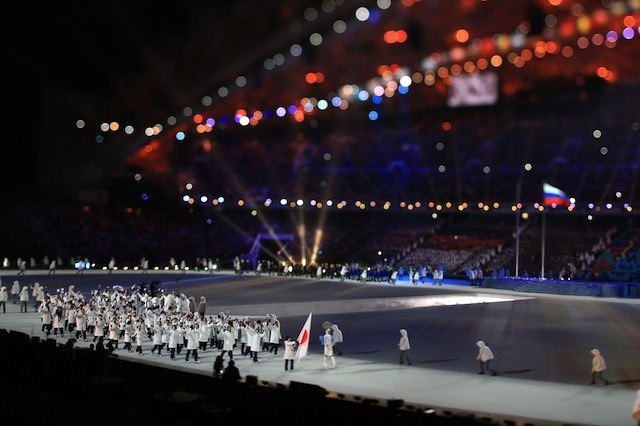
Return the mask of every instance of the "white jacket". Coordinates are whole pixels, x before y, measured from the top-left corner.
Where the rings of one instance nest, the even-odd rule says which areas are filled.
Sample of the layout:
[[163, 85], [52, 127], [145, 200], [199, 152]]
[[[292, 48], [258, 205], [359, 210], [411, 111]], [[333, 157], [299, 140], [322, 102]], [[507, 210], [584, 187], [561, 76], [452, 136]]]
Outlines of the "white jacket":
[[172, 329], [168, 331], [168, 348], [175, 348], [177, 347], [178, 339], [178, 334], [179, 334], [177, 329]]
[[28, 302], [29, 300], [29, 289], [27, 286], [23, 286], [22, 289], [19, 294], [19, 298], [21, 302]]
[[162, 344], [163, 330], [162, 326], [157, 326], [153, 328], [153, 335], [152, 342], [154, 345], [158, 345]]
[[296, 341], [290, 340], [286, 340], [284, 343], [284, 354], [283, 358], [286, 360], [291, 360], [295, 359], [295, 351]]
[[274, 324], [270, 326], [270, 330], [269, 343], [275, 344], [279, 344], [280, 341], [282, 337], [281, 336], [280, 328], [278, 325]]
[[222, 350], [225, 351], [231, 351], [233, 350], [233, 346], [235, 343], [235, 339], [232, 331], [226, 329], [223, 333], [223, 345]]
[[187, 344], [186, 349], [189, 350], [197, 350], [199, 346], [200, 330], [198, 329], [191, 329], [193, 330], [189, 330], [186, 332], [187, 340]]
[[482, 341], [478, 341], [477, 344], [479, 351], [477, 358], [477, 360], [484, 362], [494, 359], [494, 356], [490, 348]]
[[[104, 335], [104, 323], [105, 325], [104, 319], [98, 317], [95, 322], [94, 327], [94, 336], [98, 337]], [[55, 328], [55, 323], [54, 326]]]
[[401, 329], [400, 331], [401, 337], [399, 341], [398, 346], [401, 351], [408, 350], [410, 349], [410, 344], [407, 331], [405, 329]]
[[263, 331], [259, 332], [253, 329], [248, 329], [248, 345], [251, 349], [253, 351], [259, 351], [261, 346], [261, 340], [265, 333]]
[[592, 372], [601, 372], [606, 370], [606, 364], [598, 349], [594, 349], [590, 352], [593, 356], [592, 365]]
[[119, 333], [120, 331], [118, 326], [116, 322], [111, 322], [109, 325], [109, 334], [108, 338], [111, 340], [118, 340], [119, 338]]
[[343, 342], [343, 334], [341, 330], [339, 329], [337, 324], [333, 324], [332, 326], [333, 334], [332, 333], [334, 343], [339, 343]]
[[50, 309], [45, 305], [41, 305], [40, 309], [42, 324], [50, 324], [52, 320], [51, 313]]

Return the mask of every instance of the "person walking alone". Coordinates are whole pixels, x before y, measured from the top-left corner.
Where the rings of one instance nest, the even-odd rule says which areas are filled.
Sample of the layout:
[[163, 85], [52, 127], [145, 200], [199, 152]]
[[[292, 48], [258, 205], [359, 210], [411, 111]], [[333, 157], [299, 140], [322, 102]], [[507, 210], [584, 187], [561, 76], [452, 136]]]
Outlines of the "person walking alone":
[[25, 275], [26, 269], [26, 261], [22, 260], [19, 265], [19, 273], [18, 271], [17, 275]]
[[410, 342], [408, 336], [407, 329], [400, 329], [400, 339], [398, 345], [400, 352], [400, 360], [399, 364], [403, 364], [405, 359], [406, 359], [408, 365], [411, 365], [411, 361], [408, 355], [408, 351], [410, 350]]
[[598, 349], [592, 349], [591, 354], [593, 355], [592, 364], [591, 375], [592, 379], [590, 384], [593, 385], [597, 383], [597, 381], [603, 381], [605, 385], [609, 385], [610, 383], [607, 379], [603, 378], [603, 374], [607, 367], [604, 359]]
[[497, 372], [490, 368], [490, 362], [495, 358], [490, 348], [482, 341], [478, 341], [477, 344], [479, 351], [477, 358], [479, 362], [480, 366], [480, 372], [477, 374], [485, 374], [485, 369], [490, 372], [492, 376], [496, 376]]

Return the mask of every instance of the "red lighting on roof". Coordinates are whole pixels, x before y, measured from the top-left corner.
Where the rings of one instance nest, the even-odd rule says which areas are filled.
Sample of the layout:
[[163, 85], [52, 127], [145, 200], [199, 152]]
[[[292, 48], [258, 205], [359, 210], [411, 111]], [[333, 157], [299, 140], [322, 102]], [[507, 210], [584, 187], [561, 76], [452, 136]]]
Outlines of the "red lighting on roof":
[[408, 36], [405, 30], [389, 30], [384, 33], [383, 38], [385, 42], [389, 44], [398, 43], [403, 43], [407, 40]]

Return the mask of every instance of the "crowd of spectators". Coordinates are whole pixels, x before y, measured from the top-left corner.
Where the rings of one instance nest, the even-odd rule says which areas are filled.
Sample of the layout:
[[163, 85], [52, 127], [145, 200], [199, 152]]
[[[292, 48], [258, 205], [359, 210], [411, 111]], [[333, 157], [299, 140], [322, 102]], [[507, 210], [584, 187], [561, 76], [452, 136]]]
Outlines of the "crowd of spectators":
[[[637, 108], [634, 101], [639, 90], [637, 86], [607, 86], [589, 81], [583, 85], [559, 92], [524, 93], [496, 105], [479, 108], [455, 109], [434, 108], [405, 118], [398, 114], [376, 122], [353, 118], [349, 127], [316, 127], [299, 132], [267, 124], [251, 129], [227, 129], [216, 134], [215, 140], [202, 136], [200, 143], [191, 144], [191, 150], [178, 167], [185, 182], [191, 182], [198, 191], [213, 196], [232, 196], [234, 187], [241, 183], [244, 196], [260, 203], [267, 199], [342, 200], [383, 203], [387, 200], [394, 202], [446, 202], [474, 204], [513, 201], [516, 197], [516, 182], [520, 181], [521, 199], [531, 203], [542, 200], [542, 182], [548, 180], [582, 202], [618, 202], [614, 192], [633, 193], [635, 155], [620, 155], [633, 152], [640, 136]], [[227, 163], [244, 165], [230, 171]], [[525, 164], [533, 165], [527, 172]]]
[[[481, 268], [485, 276], [513, 276], [516, 272], [516, 233], [513, 215], [460, 213], [440, 216], [437, 220], [425, 220], [424, 216], [410, 213], [339, 211], [330, 213], [317, 211], [305, 212], [294, 221], [287, 210], [271, 210], [257, 219], [242, 209], [217, 211], [201, 210], [117, 210], [50, 202], [45, 203], [19, 201], [1, 211], [0, 248], [3, 253], [3, 268], [22, 272], [41, 268], [55, 274], [55, 269], [74, 269], [81, 273], [78, 265], [88, 265], [92, 268], [149, 270], [156, 268], [213, 272], [217, 269], [234, 269], [241, 273], [255, 273], [259, 259], [262, 273], [318, 277], [318, 265], [322, 277], [339, 279], [342, 266], [347, 265], [347, 278], [360, 280], [391, 281], [394, 271], [398, 280], [414, 279], [416, 270], [424, 283], [436, 269], [454, 277], [468, 277], [469, 270]], [[610, 249], [616, 252], [612, 259], [635, 255], [633, 250], [615, 251], [618, 236], [635, 228], [634, 221], [629, 215], [624, 221], [617, 215], [600, 215], [592, 221], [566, 214], [547, 216], [543, 231], [540, 216], [533, 216], [521, 223], [518, 259], [519, 277], [539, 277], [541, 273], [542, 245], [544, 239], [545, 277], [561, 279], [605, 279], [602, 255]], [[292, 236], [285, 249], [274, 252], [261, 251], [253, 258], [249, 256], [257, 235], [268, 231]]]

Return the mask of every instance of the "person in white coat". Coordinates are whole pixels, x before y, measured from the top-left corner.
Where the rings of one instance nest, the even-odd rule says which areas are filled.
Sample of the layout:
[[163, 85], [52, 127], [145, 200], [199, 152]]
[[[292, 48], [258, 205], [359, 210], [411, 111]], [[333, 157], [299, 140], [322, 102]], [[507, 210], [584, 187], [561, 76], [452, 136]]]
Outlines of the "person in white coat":
[[294, 366], [295, 352], [298, 342], [291, 339], [290, 336], [286, 336], [284, 343], [284, 365], [285, 371], [294, 371]]
[[182, 349], [185, 345], [186, 339], [186, 334], [185, 336], [186, 331], [185, 326], [182, 322], [179, 322], [177, 326], [177, 330], [176, 337], [177, 343], [176, 354], [180, 354], [182, 350]]
[[215, 325], [213, 322], [204, 317], [201, 324], [200, 329], [199, 346], [199, 350], [203, 350], [201, 351], [205, 353], [210, 339], [213, 333], [215, 333], [214, 329]]
[[51, 306], [49, 302], [45, 302], [39, 307], [39, 311], [41, 316], [41, 321], [42, 327], [41, 331], [46, 334], [47, 339], [50, 334], [52, 326], [52, 317]]
[[8, 300], [8, 294], [7, 289], [5, 286], [1, 286], [3, 287], [0, 287], [0, 307], [2, 307], [3, 313], [6, 313], [6, 303]]
[[238, 331], [239, 335], [240, 347], [240, 351], [241, 355], [245, 356], [247, 355], [249, 351], [248, 346], [248, 335], [247, 331], [248, 327], [244, 322], [240, 323], [239, 324], [239, 329]]
[[135, 332], [135, 328], [131, 320], [127, 320], [127, 321], [124, 326], [124, 345], [123, 349], [127, 350], [129, 353], [133, 352], [133, 348], [132, 346]]
[[21, 288], [18, 280], [15, 280], [13, 283], [10, 291], [12, 300], [14, 305], [16, 302], [16, 300], [19, 300], [19, 296]]
[[29, 287], [27, 286], [23, 286], [19, 294], [19, 299], [21, 303], [20, 310], [21, 314], [22, 312], [26, 313], [28, 312], [29, 292]]
[[340, 272], [340, 281], [343, 282], [344, 282], [345, 278], [348, 273], [348, 269], [346, 265], [347, 264], [343, 265], [342, 266]]
[[229, 323], [225, 328], [223, 332], [223, 343], [221, 355], [223, 357], [228, 351], [229, 355], [229, 359], [233, 359], [233, 348], [235, 344], [235, 340], [233, 332], [233, 328]]
[[26, 261], [24, 260], [22, 260], [19, 265], [19, 273], [18, 271], [17, 275], [25, 275], [26, 271]]
[[479, 349], [479, 353], [478, 354], [477, 359], [480, 365], [480, 372], [477, 374], [485, 374], [485, 368], [493, 376], [497, 375], [496, 371], [490, 368], [490, 362], [495, 358], [490, 348], [482, 341], [477, 341], [477, 345]]
[[58, 336], [57, 335], [59, 331], [62, 338], [64, 335], [64, 314], [62, 306], [58, 306], [53, 313], [53, 318], [52, 323], [53, 321], [54, 336]]
[[176, 351], [178, 342], [178, 338], [181, 336], [178, 330], [177, 324], [172, 324], [171, 327], [167, 333], [168, 337], [168, 349], [170, 356], [170, 360], [175, 360]]
[[163, 347], [163, 342], [162, 344], [164, 328], [162, 326], [161, 320], [158, 320], [154, 327], [152, 329], [152, 338], [153, 346], [151, 350], [152, 355], [157, 349], [157, 356], [162, 356], [161, 352]]
[[332, 332], [333, 342], [333, 348], [334, 352], [338, 355], [342, 355], [343, 353], [341, 348], [343, 341], [343, 334], [341, 330], [339, 328], [337, 324], [332, 324], [331, 328]]
[[[93, 342], [96, 342], [99, 338], [104, 336], [105, 332], [104, 328], [105, 326], [105, 321], [102, 314], [99, 314], [96, 319], [95, 321], [94, 328], [94, 337]], [[54, 329], [55, 327], [55, 316], [54, 318]]]
[[269, 326], [270, 333], [269, 336], [269, 352], [272, 353], [276, 357], [278, 357], [278, 350], [281, 338], [280, 323], [277, 319], [271, 324]]
[[174, 310], [176, 305], [176, 298], [175, 294], [173, 292], [166, 294], [164, 298], [163, 309], [165, 312], [169, 312]]
[[323, 356], [323, 367], [328, 367], [327, 362], [327, 357], [331, 358], [332, 363], [332, 367], [336, 367], [336, 363], [333, 348], [333, 340], [331, 332], [331, 328], [326, 328], [323, 343], [324, 347]]
[[136, 348], [135, 352], [139, 355], [143, 355], [142, 344], [143, 335], [145, 334], [145, 328], [143, 324], [139, 323], [136, 327], [136, 329], [132, 337], [135, 339], [136, 344]]
[[594, 385], [598, 381], [603, 381], [605, 385], [609, 385], [610, 383], [607, 379], [603, 378], [603, 374], [607, 367], [603, 357], [598, 349], [592, 349], [591, 354], [593, 355], [592, 362], [591, 377], [592, 377], [590, 385]]
[[34, 307], [37, 313], [40, 306], [44, 301], [46, 296], [45, 293], [44, 286], [39, 286], [38, 291], [35, 296], [35, 300]]
[[408, 355], [410, 348], [410, 342], [408, 337], [408, 333], [406, 329], [400, 329], [400, 338], [398, 346], [400, 353], [400, 360], [399, 364], [403, 364], [406, 359], [408, 365], [411, 365], [411, 361]]
[[[171, 323], [169, 319], [165, 319], [163, 324], [162, 326], [162, 330], [161, 349], [169, 348], [168, 347], [168, 343], [169, 337], [168, 333], [171, 329]], [[158, 321], [162, 322], [162, 319]]]
[[65, 328], [70, 334], [73, 333], [76, 326], [76, 308], [74, 304], [73, 303], [69, 303], [65, 313], [66, 314], [65, 323]]
[[111, 320], [108, 327], [108, 338], [109, 342], [108, 342], [107, 346], [110, 351], [117, 350], [119, 349], [119, 341], [120, 331], [117, 316], [114, 315]]
[[35, 282], [35, 283], [29, 286], [31, 290], [31, 296], [35, 299], [38, 294], [41, 287], [39, 283], [40, 282]]
[[84, 310], [83, 306], [78, 306], [75, 311], [76, 325], [76, 340], [82, 336], [84, 341], [87, 341], [87, 321], [86, 323], [87, 316]]
[[399, 271], [395, 270], [391, 273], [389, 283], [393, 285], [395, 285], [397, 280], [398, 272]]
[[200, 334], [200, 327], [198, 323], [195, 323], [185, 334], [187, 338], [186, 355], [185, 362], [189, 364], [189, 357], [193, 354], [194, 359], [194, 363], [199, 363], [198, 356], [198, 350]]
[[248, 334], [248, 346], [250, 346], [250, 356], [254, 363], [259, 363], [258, 356], [258, 352], [261, 347], [261, 341], [265, 333], [259, 326], [254, 328], [248, 328], [247, 332]]

